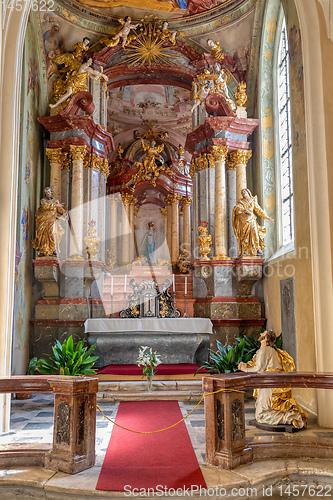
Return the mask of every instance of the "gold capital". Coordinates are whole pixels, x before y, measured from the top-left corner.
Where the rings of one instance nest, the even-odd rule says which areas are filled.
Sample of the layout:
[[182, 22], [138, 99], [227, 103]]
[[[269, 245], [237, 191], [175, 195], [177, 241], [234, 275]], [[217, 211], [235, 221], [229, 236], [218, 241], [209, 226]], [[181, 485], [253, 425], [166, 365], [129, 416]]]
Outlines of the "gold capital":
[[191, 205], [192, 201], [193, 201], [193, 197], [192, 197], [188, 195], [189, 196], [185, 196], [182, 198], [182, 202], [184, 206], [188, 205], [187, 206]]
[[164, 198], [164, 201], [167, 206], [171, 205], [172, 201], [172, 196], [173, 195], [169, 194]]
[[118, 197], [113, 195], [109, 195], [107, 198], [108, 202], [109, 202], [110, 206], [114, 206], [116, 207], [118, 205], [119, 199]]
[[106, 158], [102, 160], [101, 168], [101, 172], [104, 176], [106, 180], [107, 179], [109, 175], [109, 170], [110, 172], [108, 160]]
[[211, 148], [211, 152], [213, 157], [215, 161], [226, 161], [228, 150], [228, 146], [212, 146]]
[[165, 207], [166, 208], [161, 208], [160, 210], [163, 216], [167, 216], [167, 208]]
[[189, 174], [191, 178], [193, 178], [195, 174], [196, 172], [197, 174], [197, 167], [196, 158], [194, 158], [192, 157], [190, 165]]
[[98, 155], [94, 153], [92, 153], [91, 158], [91, 168], [96, 171], [99, 171], [103, 164], [103, 158], [102, 158]]
[[236, 170], [236, 163], [234, 157], [233, 158], [232, 153], [229, 153], [229, 154], [227, 158], [228, 169], [231, 170]]
[[180, 194], [173, 194], [168, 196], [170, 196], [170, 199], [172, 204], [176, 203], [178, 204], [182, 197]]
[[70, 158], [68, 154], [69, 153], [64, 152], [62, 155], [62, 170], [68, 170], [70, 167]]
[[125, 192], [121, 193], [121, 197], [124, 204], [135, 204], [135, 199], [133, 195], [128, 193], [123, 193]]
[[86, 145], [78, 146], [74, 145], [70, 145], [70, 153], [72, 160], [72, 161], [79, 160], [84, 160], [86, 153]]
[[244, 164], [246, 165], [248, 161], [251, 157], [252, 156], [252, 152], [251, 150], [247, 150], [237, 149], [237, 150], [230, 153], [230, 160], [236, 164], [234, 165]]
[[62, 164], [63, 158], [62, 148], [46, 148], [46, 155], [48, 158], [51, 164], [54, 163]]

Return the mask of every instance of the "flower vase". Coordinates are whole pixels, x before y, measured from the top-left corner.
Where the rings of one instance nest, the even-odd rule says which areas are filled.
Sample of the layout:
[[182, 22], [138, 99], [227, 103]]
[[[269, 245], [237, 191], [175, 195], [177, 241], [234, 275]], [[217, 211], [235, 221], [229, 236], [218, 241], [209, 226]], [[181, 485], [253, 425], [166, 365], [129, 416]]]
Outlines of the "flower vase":
[[148, 373], [147, 376], [147, 389], [148, 391], [152, 391], [152, 379], [153, 377], [151, 373]]

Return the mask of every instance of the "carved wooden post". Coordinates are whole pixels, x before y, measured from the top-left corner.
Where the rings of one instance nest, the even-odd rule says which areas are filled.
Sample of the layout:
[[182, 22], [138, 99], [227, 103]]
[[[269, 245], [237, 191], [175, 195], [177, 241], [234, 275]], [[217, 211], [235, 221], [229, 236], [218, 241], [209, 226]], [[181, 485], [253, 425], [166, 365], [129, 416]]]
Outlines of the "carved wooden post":
[[96, 394], [98, 390], [98, 379], [75, 377], [70, 378], [66, 377], [61, 378], [57, 377], [57, 380], [48, 379], [55, 395], [54, 416], [53, 449], [45, 456], [45, 467], [73, 474], [80, 472], [94, 466], [95, 462], [95, 443], [96, 421]]
[[[206, 437], [206, 461], [207, 465], [219, 466], [226, 469], [232, 469], [238, 466], [252, 461], [252, 449], [246, 447], [245, 432], [244, 395], [242, 392], [233, 392], [231, 389], [230, 392], [221, 392], [205, 397], [205, 415]], [[203, 387], [205, 392], [213, 392], [223, 388], [223, 379], [212, 377], [203, 377]]]

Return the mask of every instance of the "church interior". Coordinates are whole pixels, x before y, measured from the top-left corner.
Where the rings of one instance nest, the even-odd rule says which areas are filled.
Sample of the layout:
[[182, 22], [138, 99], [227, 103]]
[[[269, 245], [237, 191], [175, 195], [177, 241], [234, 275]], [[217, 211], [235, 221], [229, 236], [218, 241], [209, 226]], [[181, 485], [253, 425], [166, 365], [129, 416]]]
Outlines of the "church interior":
[[[332, 0], [28, 0], [15, 0], [2, 7], [0, 106], [1, 209], [0, 338], [0, 469], [7, 470], [1, 449], [13, 427], [11, 418], [25, 418], [28, 372], [30, 360], [52, 354], [52, 346], [69, 338], [95, 348], [98, 387], [89, 381], [83, 390], [90, 404], [67, 399], [76, 386], [53, 386], [56, 407], [53, 454], [33, 463], [58, 470], [81, 474], [95, 463], [87, 451], [85, 459], [59, 467], [66, 417], [64, 404], [86, 425], [96, 422], [96, 400], [106, 405], [128, 401], [179, 401], [183, 417], [200, 401], [204, 392], [225, 391], [209, 399], [197, 427], [204, 425], [207, 433], [191, 439], [207, 485], [223, 485], [225, 469], [235, 469], [256, 460], [254, 471], [263, 482], [274, 458], [306, 459], [306, 448], [313, 450], [309, 477], [322, 467], [333, 484], [333, 471], [323, 459], [333, 457], [333, 381], [332, 293], [333, 169], [332, 117], [333, 19]], [[245, 445], [244, 414], [255, 411], [248, 391], [264, 381], [257, 369], [260, 347], [253, 365], [239, 366], [216, 378], [200, 369], [212, 362], [210, 354], [248, 338], [259, 338], [273, 330], [292, 362], [280, 361], [283, 371], [296, 371], [283, 387], [293, 387], [293, 402], [309, 415], [309, 427], [280, 441], [280, 455], [269, 452], [277, 442], [276, 432], [246, 433], [257, 441], [249, 453]], [[157, 351], [161, 362], [151, 387], [142, 381], [137, 358], [142, 345]], [[55, 499], [65, 491], [69, 498], [88, 498], [79, 490], [71, 491], [70, 479], [52, 493]], [[266, 367], [273, 385], [259, 385], [262, 392], [276, 386], [280, 364]], [[95, 434], [84, 430], [77, 440], [93, 442]], [[1, 380], [13, 379], [12, 393], [2, 390]], [[37, 392], [44, 392], [46, 382], [36, 376]], [[265, 453], [258, 448], [265, 437], [271, 440]], [[13, 487], [0, 473], [0, 489]], [[281, 479], [288, 467], [278, 462]], [[200, 440], [206, 441], [206, 453], [200, 451]], [[240, 371], [257, 372], [257, 379]], [[21, 464], [10, 458], [9, 466]], [[26, 484], [18, 475], [17, 484]]]

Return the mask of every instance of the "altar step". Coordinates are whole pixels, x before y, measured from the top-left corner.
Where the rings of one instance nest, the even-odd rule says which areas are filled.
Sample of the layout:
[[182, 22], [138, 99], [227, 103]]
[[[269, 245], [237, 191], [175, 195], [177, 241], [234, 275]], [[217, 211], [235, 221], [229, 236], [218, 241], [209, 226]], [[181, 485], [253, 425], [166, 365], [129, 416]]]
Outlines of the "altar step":
[[115, 382], [99, 382], [99, 388], [97, 396], [97, 401], [102, 402], [110, 401], [111, 402], [147, 400], [166, 400], [189, 401], [199, 401], [203, 395], [202, 386], [202, 380], [195, 380], [153, 381], [152, 387], [152, 391], [147, 391], [147, 383], [145, 380], [137, 381]]

